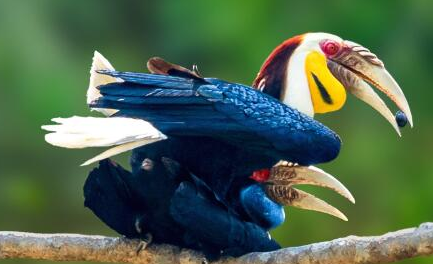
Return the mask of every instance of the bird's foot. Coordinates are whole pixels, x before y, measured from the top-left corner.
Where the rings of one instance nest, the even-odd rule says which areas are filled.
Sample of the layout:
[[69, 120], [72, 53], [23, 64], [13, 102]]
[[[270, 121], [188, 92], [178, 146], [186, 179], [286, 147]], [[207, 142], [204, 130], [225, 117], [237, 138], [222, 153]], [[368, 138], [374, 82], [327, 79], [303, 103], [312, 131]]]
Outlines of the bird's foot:
[[203, 257], [201, 261], [201, 264], [209, 264], [209, 260], [208, 262], [207, 258]]
[[151, 244], [153, 239], [153, 237], [151, 233], [147, 233], [141, 238], [140, 239], [139, 244], [137, 246], [136, 250], [136, 254], [139, 255], [139, 253], [143, 250], [147, 248], [147, 246]]
[[266, 192], [270, 198], [283, 205], [287, 205], [309, 210], [314, 210], [332, 215], [341, 219], [347, 221], [347, 217], [337, 209], [324, 201], [308, 193], [292, 187], [295, 185], [308, 184], [328, 188], [338, 193], [354, 204], [355, 200], [349, 190], [344, 185], [331, 175], [318, 168], [311, 166], [299, 166], [298, 164], [285, 161], [280, 161], [269, 171], [269, 175], [264, 183]]

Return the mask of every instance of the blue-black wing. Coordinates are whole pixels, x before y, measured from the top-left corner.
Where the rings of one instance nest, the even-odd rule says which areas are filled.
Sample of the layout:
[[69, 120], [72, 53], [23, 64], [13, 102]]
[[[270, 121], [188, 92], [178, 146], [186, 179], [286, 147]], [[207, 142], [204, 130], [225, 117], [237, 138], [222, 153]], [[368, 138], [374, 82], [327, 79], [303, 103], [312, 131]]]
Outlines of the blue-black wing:
[[98, 87], [102, 96], [91, 104], [91, 107], [119, 109], [118, 115], [140, 118], [148, 121], [168, 136], [205, 136], [219, 139], [280, 158], [303, 164], [312, 164], [330, 161], [338, 155], [340, 147], [340, 139], [333, 131], [311, 118], [267, 95], [248, 86], [223, 81], [216, 79], [205, 79], [153, 74], [110, 71], [100, 71], [100, 73], [122, 79], [123, 82], [111, 83]]

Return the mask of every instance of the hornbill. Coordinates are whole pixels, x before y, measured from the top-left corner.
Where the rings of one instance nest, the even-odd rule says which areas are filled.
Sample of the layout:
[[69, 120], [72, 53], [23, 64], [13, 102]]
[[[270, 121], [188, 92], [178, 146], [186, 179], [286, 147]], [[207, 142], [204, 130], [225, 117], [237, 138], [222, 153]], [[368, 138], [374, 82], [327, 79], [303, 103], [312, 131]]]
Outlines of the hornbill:
[[[251, 87], [212, 78], [203, 78], [196, 69], [192, 71], [157, 58], [150, 59], [147, 65], [152, 74], [115, 71], [109, 62], [99, 54], [95, 53], [87, 99], [90, 107], [108, 116], [107, 118], [80, 117], [52, 119], [59, 124], [42, 127], [52, 133], [46, 135], [47, 142], [57, 146], [72, 148], [115, 146], [85, 163], [85, 165], [101, 160], [100, 167], [91, 172], [85, 186], [86, 204], [105, 222], [117, 231], [129, 237], [141, 237], [144, 228], [152, 233], [156, 242], [166, 242], [207, 251], [216, 250], [232, 256], [252, 251], [272, 250], [279, 247], [266, 231], [284, 222], [284, 212], [281, 205], [290, 205], [328, 213], [347, 221], [341, 212], [318, 198], [291, 186], [297, 184], [311, 184], [331, 188], [353, 202], [353, 197], [343, 185], [330, 175], [310, 165], [331, 161], [339, 154], [341, 142], [337, 134], [313, 119], [315, 113], [325, 113], [338, 110], [344, 105], [347, 91], [369, 104], [387, 119], [400, 135], [399, 127], [393, 115], [382, 100], [367, 83], [372, 84], [393, 100], [412, 126], [412, 116], [407, 102], [401, 90], [377, 56], [360, 45], [327, 33], [308, 33], [287, 40], [277, 47], [266, 60]], [[132, 174], [105, 158], [132, 149]], [[291, 162], [279, 162], [279, 166], [273, 167], [280, 159]]]

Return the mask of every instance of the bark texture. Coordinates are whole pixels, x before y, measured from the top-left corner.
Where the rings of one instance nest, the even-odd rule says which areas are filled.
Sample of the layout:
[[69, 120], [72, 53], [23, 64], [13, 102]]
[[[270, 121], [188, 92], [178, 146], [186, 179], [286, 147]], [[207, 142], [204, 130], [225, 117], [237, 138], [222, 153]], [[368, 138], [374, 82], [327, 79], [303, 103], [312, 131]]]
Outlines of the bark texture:
[[[41, 234], [18, 232], [0, 232], [0, 259], [13, 258], [42, 259], [60, 261], [87, 261], [141, 264], [202, 264], [206, 262], [204, 258], [200, 253], [167, 245], [151, 245], [145, 249], [139, 250], [143, 243], [137, 240], [99, 236], [94, 236], [71, 234]], [[225, 258], [214, 262], [218, 264], [324, 264], [355, 263], [388, 263], [418, 256], [433, 255], [433, 223], [425, 223], [417, 227], [392, 232], [379, 236], [364, 237], [350, 236], [329, 241], [296, 247], [285, 248], [274, 252], [258, 253], [253, 253], [237, 258]]]

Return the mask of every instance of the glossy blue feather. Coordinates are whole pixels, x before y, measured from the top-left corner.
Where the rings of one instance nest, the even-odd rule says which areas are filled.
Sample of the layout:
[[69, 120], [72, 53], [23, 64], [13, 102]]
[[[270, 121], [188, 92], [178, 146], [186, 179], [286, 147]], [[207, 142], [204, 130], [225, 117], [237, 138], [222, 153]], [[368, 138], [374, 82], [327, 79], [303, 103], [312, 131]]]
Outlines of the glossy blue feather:
[[254, 184], [242, 189], [240, 193], [240, 201], [244, 210], [253, 221], [261, 226], [267, 230], [275, 228], [283, 223], [285, 218], [284, 208], [280, 205], [269, 198], [266, 194], [263, 188], [260, 184]]
[[109, 71], [103, 70], [97, 72], [109, 75], [113, 77], [119, 78], [129, 83], [137, 84], [147, 86], [152, 86], [164, 88], [169, 88], [174, 87], [177, 89], [192, 89], [194, 85], [197, 81], [193, 79], [184, 78], [180, 77], [164, 75], [155, 74], [137, 73], [129, 72]]
[[[103, 73], [122, 79], [126, 82], [108, 84], [98, 88], [104, 96], [92, 104], [93, 107], [113, 108], [121, 110], [119, 115], [128, 116], [123, 111], [127, 111], [128, 115], [145, 119], [151, 121], [158, 129], [167, 134], [186, 135], [200, 135], [221, 138], [219, 134], [222, 130], [226, 132], [222, 138], [231, 141], [230, 132], [235, 139], [240, 134], [250, 134], [251, 141], [241, 143], [256, 150], [258, 145], [265, 147], [262, 151], [266, 151], [272, 156], [306, 165], [330, 161], [338, 155], [340, 147], [340, 139], [335, 133], [320, 123], [299, 112], [283, 104], [274, 98], [244, 85], [231, 83], [215, 79], [206, 79], [200, 80], [161, 75], [138, 73], [126, 73], [111, 71], [107, 71]], [[206, 108], [206, 113], [211, 120], [216, 118], [222, 122], [209, 122], [202, 118], [194, 118], [202, 116], [203, 105], [212, 105], [212, 109]], [[158, 113], [151, 110], [158, 105], [168, 105], [166, 109], [160, 107]], [[184, 115], [182, 108], [187, 106], [190, 111]]]

